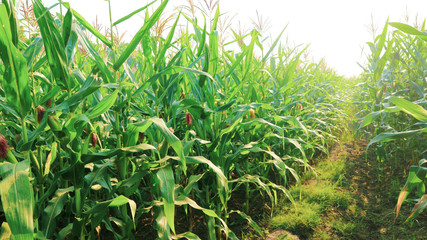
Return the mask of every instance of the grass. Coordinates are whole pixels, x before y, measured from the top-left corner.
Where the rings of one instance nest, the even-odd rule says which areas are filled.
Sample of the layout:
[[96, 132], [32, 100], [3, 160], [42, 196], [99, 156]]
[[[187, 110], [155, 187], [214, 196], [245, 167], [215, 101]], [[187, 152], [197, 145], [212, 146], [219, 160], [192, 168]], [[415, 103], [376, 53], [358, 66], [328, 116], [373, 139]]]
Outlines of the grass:
[[311, 235], [314, 230], [318, 225], [321, 221], [322, 206], [318, 203], [307, 201], [298, 201], [295, 206], [291, 205], [284, 208], [276, 216], [271, 219], [271, 223], [272, 227], [277, 228], [281, 228], [289, 231], [300, 236], [307, 237]]
[[350, 198], [351, 196], [346, 192], [339, 189], [330, 182], [324, 181], [316, 184], [312, 184], [292, 187], [290, 190], [291, 193], [295, 199], [304, 199], [311, 203], [318, 203], [325, 212], [328, 209], [333, 206], [338, 207], [346, 208], [351, 204]]

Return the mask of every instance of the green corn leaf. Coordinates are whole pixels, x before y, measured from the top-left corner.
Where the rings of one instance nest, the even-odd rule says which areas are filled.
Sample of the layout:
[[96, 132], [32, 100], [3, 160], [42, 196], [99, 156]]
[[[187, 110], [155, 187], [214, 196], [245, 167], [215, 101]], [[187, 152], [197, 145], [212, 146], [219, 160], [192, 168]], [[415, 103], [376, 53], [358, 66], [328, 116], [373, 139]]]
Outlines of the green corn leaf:
[[59, 110], [63, 110], [68, 109], [73, 106], [81, 103], [81, 101], [87, 97], [101, 87], [100, 85], [92, 85], [88, 87], [80, 89], [77, 93], [73, 95], [69, 98], [58, 105], [49, 109], [50, 110], [47, 111], [52, 112]]
[[[33, 143], [37, 137], [39, 137], [41, 133], [45, 131], [45, 128], [48, 122], [48, 114], [45, 114], [45, 115], [42, 120], [42, 121], [36, 130], [31, 133], [28, 137], [28, 141], [29, 142], [25, 143], [22, 141], [19, 142], [17, 146], [17, 150], [20, 151], [27, 151], [31, 149]], [[49, 118], [51, 117], [50, 115]]]
[[149, 3], [145, 6], [136, 10], [129, 14], [124, 17], [121, 18], [113, 23], [113, 26], [115, 26], [127, 20], [136, 14], [137, 14], [142, 11], [144, 10], [157, 1], [158, 0], [155, 0]]
[[105, 98], [100, 101], [95, 107], [89, 110], [88, 111], [86, 114], [90, 120], [97, 117], [104, 113], [110, 109], [116, 101], [116, 98], [117, 100], [119, 90], [117, 88], [115, 91]]
[[90, 215], [97, 214], [105, 215], [107, 213], [106, 210], [109, 207], [118, 207], [127, 204], [129, 205], [131, 211], [131, 215], [133, 220], [135, 219], [136, 208], [136, 204], [133, 200], [129, 199], [122, 195], [119, 196], [113, 199], [102, 202], [97, 203], [92, 207], [83, 213], [86, 215]]
[[236, 213], [238, 214], [249, 223], [250, 226], [254, 229], [263, 237], [264, 237], [264, 233], [256, 222], [252, 220], [252, 218], [243, 212], [236, 210], [232, 211], [231, 210], [230, 214], [232, 213]]
[[426, 177], [427, 172], [427, 168], [419, 166], [412, 166], [409, 168], [409, 172], [407, 180], [401, 192], [400, 192], [396, 206], [396, 220], [403, 202], [412, 191], [414, 189], [421, 184], [422, 184]]
[[186, 159], [183, 153], [183, 147], [181, 142], [168, 128], [162, 119], [156, 118], [150, 118], [149, 121], [153, 122], [159, 129], [164, 137], [174, 150], [180, 159], [183, 172], [186, 174], [187, 167], [186, 164]]
[[176, 199], [175, 204], [178, 205], [188, 205], [195, 209], [200, 210], [206, 215], [210, 217], [215, 218], [219, 220], [223, 226], [224, 230], [225, 235], [226, 233], [226, 238], [228, 238], [229, 230], [227, 225], [225, 221], [218, 216], [213, 210], [207, 209], [200, 206], [193, 200], [187, 197], [181, 197], [178, 199]]
[[7, 222], [3, 222], [1, 226], [0, 227], [0, 240], [8, 240], [12, 239], [12, 234], [8, 223]]
[[32, 70], [36, 71], [40, 69], [47, 61], [47, 57], [45, 54], [41, 59], [36, 62], [33, 67]]
[[[247, 149], [252, 152], [264, 152], [271, 156], [273, 158], [272, 162], [277, 169], [278, 169], [279, 173], [283, 178], [285, 181], [286, 179], [286, 172], [289, 171], [292, 175], [298, 184], [302, 184], [299, 176], [294, 169], [287, 166], [285, 162], [275, 153], [271, 151], [264, 150], [258, 147], [252, 147]], [[288, 194], [290, 193], [285, 193], [289, 200], [290, 199], [292, 203], [293, 201], [292, 196]]]
[[9, 24], [11, 32], [11, 38], [13, 45], [18, 46], [19, 39], [18, 28], [18, 18], [16, 17], [17, 15], [15, 7], [15, 0], [4, 0], [3, 2], [2, 0], [2, 5], [4, 5], [6, 9], [7, 15], [9, 19]]
[[[257, 31], [253, 30], [251, 34], [251, 40], [250, 44], [246, 47], [244, 51], [245, 51], [247, 55], [244, 63], [243, 74], [246, 75], [250, 69], [250, 67], [253, 61], [253, 56], [255, 44], [259, 36], [259, 34]], [[250, 94], [246, 95], [249, 96], [249, 95]]]
[[402, 110], [407, 113], [411, 115], [418, 120], [423, 122], [427, 122], [427, 110], [426, 110], [422, 107], [418, 105], [401, 98], [391, 97], [390, 100], [393, 103]]
[[410, 215], [405, 222], [411, 221], [412, 220], [422, 212], [427, 206], [427, 194], [424, 194], [418, 202], [414, 207]]
[[42, 228], [44, 231], [44, 235], [47, 239], [52, 237], [56, 227], [56, 223], [57, 223], [56, 217], [62, 212], [67, 200], [68, 193], [74, 190], [73, 186], [68, 188], [64, 189], [58, 189], [56, 192], [54, 197], [49, 201], [47, 206], [44, 210], [42, 218]]
[[62, 37], [63, 35], [64, 45], [66, 46], [70, 38], [72, 27], [72, 17], [73, 19], [72, 11], [68, 10], [64, 18], [63, 27], [63, 32]]
[[184, 232], [186, 233], [177, 234], [175, 237], [178, 239], [185, 239], [183, 238], [190, 240], [200, 240], [200, 239], [196, 234], [189, 232]]
[[136, 153], [149, 150], [155, 150], [157, 149], [153, 146], [148, 144], [140, 144], [140, 145], [122, 148], [118, 148], [104, 151], [95, 153], [82, 154], [81, 160], [82, 158], [82, 160], [85, 164], [98, 161], [116, 156], [123, 153]]
[[307, 160], [304, 150], [302, 146], [298, 141], [297, 139], [291, 138], [283, 138], [287, 141], [296, 147], [301, 153], [305, 161], [306, 160]]
[[390, 22], [388, 24], [408, 34], [415, 35], [419, 37], [425, 41], [427, 41], [427, 34], [426, 32], [422, 32], [414, 28], [413, 27], [406, 24], [401, 23], [397, 22]]
[[282, 34], [283, 34], [287, 27], [287, 24], [278, 36], [274, 42], [271, 46], [269, 50], [265, 55], [262, 60], [263, 63], [265, 63], [279, 42], [281, 38]]
[[240, 65], [244, 58], [247, 54], [247, 51], [243, 51], [245, 52], [239, 54], [237, 58], [235, 60], [230, 57], [228, 57], [229, 59], [232, 63], [231, 67], [229, 67], [227, 74], [224, 75], [223, 79], [224, 79], [231, 75], [236, 68]]
[[[284, 121], [286, 122], [295, 128], [299, 128], [302, 129], [308, 136], [308, 130], [304, 124], [297, 118], [293, 116], [275, 116], [274, 118], [277, 122], [279, 118], [281, 120], [279, 121]], [[264, 104], [262, 107], [264, 108]]]
[[57, 151], [57, 146], [58, 146], [57, 142], [53, 142], [52, 144], [51, 151], [48, 156], [45, 164], [44, 175], [47, 176], [51, 171], [51, 166], [56, 159]]
[[360, 129], [370, 124], [376, 119], [380, 116], [381, 112], [379, 111], [377, 112], [372, 112], [365, 116], [365, 118], [364, 118], [362, 123], [360, 124], [359, 129]]
[[39, 105], [45, 104], [49, 99], [51, 99], [60, 92], [61, 88], [58, 86], [54, 86], [53, 88], [46, 93], [46, 95], [44, 95], [39, 101], [37, 105], [36, 103], [37, 107]]
[[367, 148], [368, 149], [372, 144], [382, 142], [387, 142], [395, 140], [409, 137], [422, 132], [426, 132], [427, 130], [427, 129], [416, 129], [418, 130], [413, 130], [401, 132], [386, 132], [378, 134], [378, 135], [371, 139], [372, 140], [368, 143]]
[[80, 28], [75, 24], [73, 24], [72, 29], [73, 27], [73, 30], [77, 35], [80, 43], [85, 50], [89, 52], [94, 59], [97, 66], [103, 76], [108, 83], [113, 83], [115, 82], [111, 73], [104, 61], [99, 54], [97, 50], [93, 47], [92, 43], [88, 40], [86, 36]]
[[216, 174], [218, 177], [220, 184], [221, 182], [221, 187], [223, 187], [227, 193], [228, 191], [228, 183], [227, 179], [221, 169], [214, 164], [209, 160], [201, 156], [187, 156], [186, 158], [188, 163], [190, 164], [201, 163], [208, 165]]
[[170, 165], [162, 168], [156, 174], [159, 185], [160, 190], [164, 205], [164, 212], [166, 216], [168, 225], [175, 234], [175, 227], [174, 223], [175, 217], [175, 184], [174, 177], [172, 169]]
[[27, 115], [32, 105], [32, 100], [28, 83], [28, 75], [26, 61], [23, 56], [13, 44], [11, 30], [5, 5], [1, 3], [0, 8], [0, 56], [6, 69], [2, 83], [8, 103], [19, 115], [22, 118]]
[[142, 38], [148, 34], [149, 34], [151, 28], [157, 21], [159, 19], [169, 0], [166, 0], [162, 2], [162, 3], [153, 14], [144, 24], [142, 28], [138, 31], [127, 47], [116, 62], [113, 67], [117, 71], [121, 66], [128, 58], [135, 49], [142, 39]]
[[171, 232], [170, 234], [170, 230], [163, 206], [162, 208], [155, 208], [154, 211], [154, 215], [155, 223], [153, 227], [157, 230], [158, 238], [156, 239], [163, 240], [167, 240], [172, 239]]
[[32, 68], [34, 64], [33, 65], [34, 61], [38, 55], [42, 50], [43, 46], [43, 43], [42, 38], [38, 37], [35, 37], [33, 41], [26, 49], [23, 54], [26, 59], [27, 65], [28, 68]]
[[99, 181], [103, 180], [106, 176], [106, 170], [107, 172], [109, 168], [114, 168], [114, 162], [112, 161], [108, 161], [108, 162], [101, 164], [95, 166], [97, 166], [96, 170], [94, 167], [94, 169], [91, 173], [87, 174], [84, 178], [85, 182], [85, 186], [82, 190], [82, 196], [84, 199], [88, 195], [90, 191], [92, 186]]
[[[208, 72], [211, 76], [215, 76], [216, 73], [218, 68], [219, 62], [219, 46], [218, 31], [214, 30], [210, 33], [209, 38], [209, 59], [208, 64], [209, 68]], [[206, 71], [205, 68], [204, 71]]]
[[62, 3], [69, 11], [70, 9], [73, 15], [77, 20], [80, 24], [81, 24], [89, 31], [93, 34], [105, 44], [109, 47], [111, 48], [112, 47], [112, 43], [102, 34], [97, 30], [90, 24], [77, 12], [70, 7], [69, 3], [65, 2]]
[[240, 124], [243, 126], [249, 125], [250, 126], [254, 124], [255, 123], [265, 124], [271, 127], [276, 130], [276, 131], [282, 135], [283, 135], [284, 129], [281, 127], [271, 123], [261, 118], [260, 119], [256, 119], [245, 123]]
[[[203, 68], [203, 72], [209, 72], [210, 60], [210, 56], [209, 51], [206, 50], [205, 53], [204, 63]], [[199, 84], [200, 88], [203, 88], [205, 82], [207, 77], [206, 75], [201, 75], [199, 78]]]
[[[386, 64], [388, 60], [390, 55], [393, 48], [392, 47], [388, 47], [383, 55], [377, 62], [376, 67], [374, 73], [374, 79], [379, 80], [384, 70]], [[380, 93], [382, 94], [382, 90]], [[390, 45], [392, 45], [391, 43]]]
[[130, 177], [120, 182], [116, 185], [115, 185], [113, 190], [112, 193], [113, 194], [117, 192], [123, 193], [124, 195], [128, 197], [134, 194], [137, 190], [140, 185], [141, 182], [146, 174], [140, 171], [141, 172], [137, 172]]
[[[252, 34], [252, 32], [250, 32], [242, 36], [238, 36], [240, 35], [235, 32], [235, 31], [231, 29], [232, 32], [235, 38], [235, 39], [231, 41], [224, 44], [224, 46], [230, 45], [231, 44], [237, 42], [239, 43], [239, 47], [240, 46], [240, 42], [244, 45], [242, 46], [247, 46], [243, 43], [245, 42], [240, 40], [244, 40], [244, 39]], [[242, 49], [244, 48], [242, 47], [241, 47]]]
[[284, 80], [285, 81], [281, 83], [280, 87], [282, 87], [287, 84], [294, 80], [294, 77], [297, 71], [296, 71], [298, 64], [300, 60], [299, 59], [309, 46], [308, 44], [304, 49], [299, 52], [289, 64], [286, 71], [286, 75]]
[[212, 80], [213, 80], [212, 76], [205, 72], [195, 69], [177, 66], [170, 66], [155, 74], [146, 81], [145, 81], [143, 85], [138, 88], [132, 95], [133, 96], [131, 97], [136, 96], [148, 88], [162, 76], [164, 75], [180, 73], [185, 73], [182, 71], [186, 71], [196, 73], [202, 75], [204, 75]]
[[235, 99], [231, 101], [226, 104], [221, 106], [214, 110], [214, 112], [222, 112], [228, 109], [235, 104], [236, 100]]
[[[69, 37], [67, 41], [66, 48], [66, 54], [67, 58], [68, 66], [71, 67], [74, 60], [75, 54], [75, 47], [77, 46], [78, 42], [78, 35], [74, 32], [76, 31], [72, 31], [74, 29], [71, 27], [72, 29]], [[73, 70], [71, 71], [76, 71], [74, 70]]]
[[157, 55], [157, 57], [155, 65], [155, 69], [159, 69], [161, 61], [164, 61], [166, 52], [169, 47], [171, 46], [171, 42], [173, 38], [175, 31], [180, 15], [178, 15], [175, 22], [172, 27], [164, 43], [163, 47]]
[[189, 196], [192, 190], [196, 187], [197, 187], [197, 182], [202, 179], [205, 173], [201, 174], [195, 175], [191, 175], [188, 180], [187, 187], [186, 185], [183, 192], [185, 196]]
[[29, 176], [30, 160], [26, 160], [15, 164], [7, 163], [0, 163], [0, 174], [3, 179], [0, 183], [0, 194], [2, 201], [2, 206], [13, 237], [14, 239], [31, 240], [33, 239], [34, 222], [33, 217], [33, 203], [32, 188], [30, 182]]
[[38, 25], [42, 36], [46, 54], [48, 62], [56, 81], [58, 85], [62, 86], [65, 90], [70, 91], [72, 86], [70, 80], [68, 70], [68, 66], [65, 47], [64, 40], [55, 24], [55, 20], [53, 18], [50, 14], [46, 14], [48, 11], [43, 5], [40, 0], [34, 0], [33, 7], [34, 13], [37, 18]]
[[219, 19], [220, 15], [220, 11], [219, 4], [217, 4], [217, 6], [214, 18], [212, 20], [212, 29], [210, 30], [215, 31], [217, 30], [217, 26]]
[[377, 60], [382, 52], [385, 45], [388, 29], [388, 18], [387, 21], [385, 25], [381, 34], [381, 35], [378, 36], [376, 40], [378, 40], [377, 47], [376, 45], [376, 50], [374, 54], [374, 61], [378, 61]]
[[57, 236], [58, 238], [58, 240], [64, 240], [69, 238], [67, 236], [71, 234], [72, 233], [73, 223], [71, 223], [69, 224], [60, 231], [59, 232]]
[[205, 46], [207, 32], [206, 29], [206, 18], [204, 15], [204, 25], [203, 32], [201, 38], [199, 42], [198, 50], [197, 51], [197, 55], [195, 56], [200, 57]]

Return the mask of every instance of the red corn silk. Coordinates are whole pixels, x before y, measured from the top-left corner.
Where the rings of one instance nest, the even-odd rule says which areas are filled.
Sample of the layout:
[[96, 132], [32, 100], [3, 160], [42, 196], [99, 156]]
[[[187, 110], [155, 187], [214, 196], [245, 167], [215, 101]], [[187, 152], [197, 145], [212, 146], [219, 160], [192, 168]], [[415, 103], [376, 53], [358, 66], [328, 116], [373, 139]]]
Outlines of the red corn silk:
[[45, 112], [45, 108], [39, 105], [36, 109], [37, 115], [37, 120], [39, 124], [40, 124], [43, 118]]
[[95, 133], [93, 132], [92, 131], [90, 138], [90, 142], [93, 148], [97, 147], [96, 146], [97, 141], [97, 137]]
[[138, 136], [138, 140], [139, 142], [143, 142], [145, 137], [144, 133], [143, 132], [139, 132]]
[[254, 109], [250, 109], [249, 112], [250, 117], [253, 119], [255, 118], [255, 110]]
[[0, 159], [6, 158], [7, 157], [7, 153], [9, 149], [9, 147], [8, 142], [4, 136], [0, 134]]
[[187, 125], [191, 125], [192, 123], [192, 118], [190, 113], [188, 111], [186, 114], [186, 119]]
[[46, 107], [49, 108], [52, 106], [52, 101], [50, 98], [46, 103]]

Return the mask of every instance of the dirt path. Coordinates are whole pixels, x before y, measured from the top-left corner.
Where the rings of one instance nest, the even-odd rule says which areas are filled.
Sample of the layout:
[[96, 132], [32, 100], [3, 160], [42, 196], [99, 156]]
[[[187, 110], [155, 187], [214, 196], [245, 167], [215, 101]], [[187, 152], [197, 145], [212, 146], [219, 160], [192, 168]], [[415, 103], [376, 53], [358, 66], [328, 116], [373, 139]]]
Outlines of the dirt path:
[[[270, 227], [277, 229], [267, 236], [267, 239], [299, 239], [322, 239], [427, 239], [427, 214], [422, 214], [413, 224], [403, 223], [413, 205], [404, 203], [399, 217], [395, 224], [395, 206], [397, 197], [401, 188], [405, 182], [404, 170], [408, 163], [400, 162], [398, 166], [391, 167], [392, 164], [381, 164], [377, 162], [375, 153], [370, 151], [366, 158], [366, 141], [355, 141], [335, 148], [330, 152], [329, 157], [314, 164], [318, 172], [318, 178], [309, 173], [304, 178], [304, 183], [301, 189], [307, 196], [298, 200], [297, 206], [310, 206], [315, 210], [320, 205], [319, 215], [309, 215], [313, 219], [319, 218], [314, 224], [306, 226], [301, 222], [299, 227], [287, 222], [286, 217], [291, 218], [294, 222], [304, 218], [304, 214], [308, 215], [308, 211], [296, 211], [290, 206], [284, 208], [276, 216], [272, 218]], [[284, 230], [288, 230], [296, 236], [289, 235], [279, 233]], [[305, 202], [302, 205], [298, 202]]]

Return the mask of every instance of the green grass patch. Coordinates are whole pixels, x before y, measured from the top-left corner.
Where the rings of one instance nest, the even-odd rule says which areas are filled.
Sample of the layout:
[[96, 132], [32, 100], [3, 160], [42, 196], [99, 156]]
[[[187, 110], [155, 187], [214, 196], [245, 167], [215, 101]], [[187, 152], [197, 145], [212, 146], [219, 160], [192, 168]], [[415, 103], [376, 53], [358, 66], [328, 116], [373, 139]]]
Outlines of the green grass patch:
[[342, 178], [345, 166], [345, 163], [343, 159], [338, 159], [340, 160], [322, 162], [318, 165], [316, 169], [317, 169], [319, 176], [320, 180], [340, 181]]
[[325, 210], [332, 206], [347, 208], [351, 203], [351, 197], [349, 193], [342, 191], [329, 182], [320, 182], [320, 183], [309, 185], [295, 186], [290, 189], [292, 196], [297, 199], [305, 200], [311, 203], [317, 203], [321, 206], [322, 210]]
[[273, 227], [285, 229], [300, 236], [306, 237], [310, 235], [320, 222], [321, 218], [322, 208], [320, 204], [312, 202], [302, 201], [297, 201], [295, 206], [286, 206], [281, 213], [271, 219], [271, 224]]
[[337, 159], [327, 161], [323, 161], [319, 162], [315, 168], [315, 173], [311, 171], [306, 173], [303, 177], [304, 180], [315, 179], [321, 180], [332, 181], [336, 182], [337, 185], [342, 185], [343, 178], [343, 174], [345, 170], [345, 155], [341, 155], [336, 158]]
[[342, 236], [348, 236], [352, 235], [352, 233], [356, 228], [356, 224], [351, 222], [345, 222], [338, 220], [334, 220], [330, 225], [333, 230], [337, 232]]

